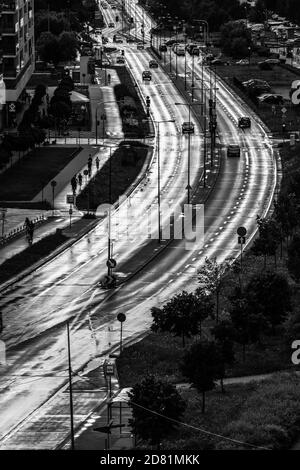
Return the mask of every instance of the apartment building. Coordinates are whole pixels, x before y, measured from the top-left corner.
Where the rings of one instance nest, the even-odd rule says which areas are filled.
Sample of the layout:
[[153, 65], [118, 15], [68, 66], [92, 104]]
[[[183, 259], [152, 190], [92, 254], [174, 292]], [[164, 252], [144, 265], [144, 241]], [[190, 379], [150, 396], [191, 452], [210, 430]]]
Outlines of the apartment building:
[[0, 130], [4, 126], [11, 127], [15, 123], [16, 111], [20, 108], [25, 97], [25, 87], [33, 72], [34, 68], [34, 0], [0, 0], [0, 59], [1, 63], [0, 76], [0, 88], [5, 82], [6, 95], [5, 104], [0, 111]]

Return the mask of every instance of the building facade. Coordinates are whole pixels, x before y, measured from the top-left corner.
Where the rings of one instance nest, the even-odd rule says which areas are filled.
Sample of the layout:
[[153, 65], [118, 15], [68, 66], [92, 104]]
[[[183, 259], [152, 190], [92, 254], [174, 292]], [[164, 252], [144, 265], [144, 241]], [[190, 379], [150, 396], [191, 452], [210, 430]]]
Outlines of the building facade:
[[2, 105], [2, 118], [0, 122], [0, 129], [4, 126], [10, 127], [14, 124], [17, 110], [21, 107], [24, 100], [24, 96], [25, 88], [33, 72], [35, 63], [34, 52], [34, 0], [0, 0], [0, 55], [1, 65], [0, 80], [2, 78], [5, 85], [6, 93], [5, 106]]

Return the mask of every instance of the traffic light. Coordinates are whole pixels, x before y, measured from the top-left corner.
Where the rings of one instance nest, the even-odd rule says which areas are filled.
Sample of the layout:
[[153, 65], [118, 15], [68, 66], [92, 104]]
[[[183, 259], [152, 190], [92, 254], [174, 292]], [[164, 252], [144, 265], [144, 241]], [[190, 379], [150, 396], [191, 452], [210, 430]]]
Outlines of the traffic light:
[[119, 16], [116, 16], [115, 21], [118, 22], [119, 22]]
[[146, 98], [146, 105], [149, 109], [150, 105], [150, 98], [148, 95]]
[[134, 18], [132, 16], [130, 19], [131, 24], [132, 23], [134, 23]]
[[93, 75], [95, 74], [95, 59], [89, 59], [88, 64], [88, 74]]
[[122, 56], [124, 56], [124, 50], [122, 50], [121, 53]]

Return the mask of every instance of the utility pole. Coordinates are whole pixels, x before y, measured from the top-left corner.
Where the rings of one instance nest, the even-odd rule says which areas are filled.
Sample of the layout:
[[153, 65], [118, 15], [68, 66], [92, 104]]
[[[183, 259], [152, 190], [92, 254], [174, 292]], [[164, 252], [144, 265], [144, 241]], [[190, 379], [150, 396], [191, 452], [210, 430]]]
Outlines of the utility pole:
[[74, 428], [73, 411], [73, 404], [72, 383], [72, 375], [71, 360], [70, 339], [69, 321], [67, 321], [67, 334], [68, 354], [68, 362], [69, 382], [69, 388], [70, 408], [70, 415], [71, 435], [71, 450], [75, 450]]

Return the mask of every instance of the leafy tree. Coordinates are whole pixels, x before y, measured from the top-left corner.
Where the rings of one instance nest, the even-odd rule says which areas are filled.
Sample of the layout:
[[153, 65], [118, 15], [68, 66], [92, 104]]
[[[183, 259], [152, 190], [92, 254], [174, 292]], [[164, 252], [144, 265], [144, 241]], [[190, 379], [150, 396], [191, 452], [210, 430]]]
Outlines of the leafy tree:
[[184, 401], [179, 394], [174, 385], [158, 380], [153, 376], [147, 376], [134, 386], [128, 395], [130, 399], [128, 403], [132, 410], [132, 419], [128, 420], [134, 434], [141, 437], [144, 440], [150, 440], [151, 444], [158, 447], [163, 437], [167, 436], [174, 431], [177, 425], [174, 421], [167, 419], [179, 420], [185, 411], [186, 405]]
[[298, 282], [299, 282], [300, 278], [300, 234], [299, 232], [294, 235], [294, 236], [290, 245], [289, 244], [288, 253], [288, 259], [287, 264], [290, 275]]
[[54, 35], [57, 36], [64, 31], [68, 29], [69, 25], [68, 21], [64, 13], [55, 12], [55, 11], [42, 10], [36, 13], [35, 18], [35, 36], [37, 40], [43, 32], [48, 31], [48, 24], [50, 32]]
[[60, 50], [60, 60], [62, 61], [66, 61], [75, 60], [77, 55], [78, 46], [78, 42], [74, 33], [65, 31], [60, 34], [58, 41], [58, 46]]
[[235, 330], [233, 324], [228, 320], [223, 320], [213, 327], [211, 332], [214, 337], [216, 343], [219, 350], [220, 358], [220, 376], [222, 392], [224, 392], [224, 385], [223, 380], [225, 376], [225, 371], [226, 365], [231, 365], [234, 361], [234, 348], [233, 350], [235, 335]]
[[231, 298], [231, 303], [229, 311], [231, 319], [235, 332], [235, 341], [243, 346], [243, 359], [245, 362], [245, 355], [246, 345], [250, 343], [255, 343], [260, 340], [260, 336], [266, 325], [265, 318], [259, 310], [251, 308], [249, 304], [248, 299], [245, 294], [241, 292], [240, 288], [236, 288]]
[[152, 308], [151, 312], [153, 319], [153, 323], [151, 327], [152, 331], [167, 331], [176, 336], [182, 336], [183, 348], [185, 345], [185, 338], [195, 334], [198, 332], [198, 320], [196, 312], [197, 305], [196, 298], [194, 294], [183, 291], [183, 292], [173, 297], [168, 303], [164, 305], [162, 309], [156, 308]]
[[199, 330], [200, 336], [201, 338], [202, 330], [202, 322], [209, 317], [212, 317], [214, 309], [214, 302], [212, 296], [212, 294], [202, 287], [198, 287], [195, 293], [196, 300], [195, 313], [196, 319], [198, 319], [199, 325]]
[[252, 252], [257, 256], [264, 255], [264, 264], [266, 268], [266, 260], [267, 256], [274, 256], [276, 266], [276, 252], [281, 240], [281, 228], [277, 221], [273, 218], [268, 219], [264, 219], [258, 216], [257, 217], [257, 221], [259, 232], [259, 237], [255, 240], [252, 248]]
[[236, 58], [248, 57], [249, 53], [248, 48], [252, 46], [251, 33], [243, 22], [239, 21], [231, 21], [223, 25], [221, 29], [221, 35], [223, 48], [224, 52]]
[[214, 342], [203, 341], [203, 342], [194, 343], [184, 356], [183, 361], [180, 367], [183, 375], [194, 385], [198, 392], [202, 394], [202, 413], [205, 413], [205, 395], [207, 391], [212, 390], [215, 386], [215, 382], [220, 372], [220, 357], [217, 346]]
[[261, 313], [272, 326], [272, 330], [274, 333], [274, 327], [281, 324], [292, 309], [291, 298], [291, 290], [287, 278], [282, 274], [274, 272], [264, 272], [253, 276], [246, 287], [246, 293], [249, 309]]
[[219, 312], [219, 301], [222, 288], [224, 284], [224, 278], [225, 274], [229, 271], [230, 267], [229, 261], [225, 261], [222, 263], [217, 262], [216, 258], [210, 259], [206, 257], [204, 264], [198, 271], [198, 280], [201, 287], [205, 288], [209, 292], [216, 296], [216, 319], [218, 322]]
[[61, 49], [59, 43], [58, 38], [49, 32], [43, 32], [40, 36], [37, 42], [36, 46], [38, 53], [43, 61], [48, 62], [53, 62], [55, 68], [61, 60]]

